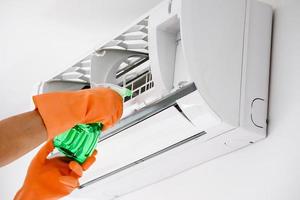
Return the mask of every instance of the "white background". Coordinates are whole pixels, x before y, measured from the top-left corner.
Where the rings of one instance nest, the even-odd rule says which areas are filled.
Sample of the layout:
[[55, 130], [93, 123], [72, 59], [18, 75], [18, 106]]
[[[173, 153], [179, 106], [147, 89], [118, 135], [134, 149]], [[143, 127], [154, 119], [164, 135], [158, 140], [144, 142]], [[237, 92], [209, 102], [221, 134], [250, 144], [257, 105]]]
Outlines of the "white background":
[[[121, 198], [121, 200], [179, 200], [183, 199], [194, 200], [202, 199], [213, 200], [300, 200], [300, 133], [299, 129], [300, 119], [300, 0], [263, 0], [273, 5], [275, 10], [270, 97], [270, 116], [269, 137], [263, 141], [228, 155], [212, 161], [172, 178]], [[2, 92], [0, 100], [0, 119], [32, 108], [31, 98], [39, 81], [47, 79], [60, 72], [91, 49], [96, 45], [108, 39], [126, 26], [133, 20], [158, 3], [160, 0], [89, 0], [82, 1], [76, 0], [40, 0], [19, 1], [13, 0], [0, 0], [0, 91]], [[0, 199], [7, 200], [12, 199], [15, 192], [21, 185], [29, 162], [34, 152], [32, 152], [10, 165], [0, 169]]]

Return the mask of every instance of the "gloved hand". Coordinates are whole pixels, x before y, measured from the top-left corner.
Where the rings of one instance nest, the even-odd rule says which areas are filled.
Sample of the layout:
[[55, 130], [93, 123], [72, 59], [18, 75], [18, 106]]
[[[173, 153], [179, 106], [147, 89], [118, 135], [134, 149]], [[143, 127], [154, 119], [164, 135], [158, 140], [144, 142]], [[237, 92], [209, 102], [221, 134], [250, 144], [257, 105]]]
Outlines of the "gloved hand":
[[94, 153], [81, 165], [74, 161], [70, 161], [66, 158], [58, 157], [50, 159], [47, 159], [48, 154], [53, 151], [54, 148], [52, 139], [42, 147], [38, 153], [33, 159], [28, 169], [27, 175], [25, 179], [24, 183], [22, 187], [15, 196], [14, 200], [56, 200], [69, 194], [80, 185], [78, 179], [82, 176], [83, 170], [87, 170], [95, 161], [96, 149]]
[[119, 120], [123, 111], [123, 98], [116, 92], [107, 88], [96, 88], [92, 89], [68, 92], [58, 92], [50, 93], [34, 96], [33, 99], [35, 105], [43, 120], [47, 130], [48, 135], [48, 139], [51, 139], [57, 135], [73, 127], [79, 123], [91, 123], [100, 122], [104, 125], [103, 130], [104, 130], [111, 126]]

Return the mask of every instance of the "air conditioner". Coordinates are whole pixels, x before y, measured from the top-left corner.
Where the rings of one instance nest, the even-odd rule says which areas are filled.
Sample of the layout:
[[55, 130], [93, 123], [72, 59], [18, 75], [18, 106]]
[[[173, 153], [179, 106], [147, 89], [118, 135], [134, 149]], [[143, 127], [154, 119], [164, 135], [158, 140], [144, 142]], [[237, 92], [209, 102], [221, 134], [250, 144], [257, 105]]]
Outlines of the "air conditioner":
[[120, 122], [101, 137], [98, 146], [100, 152], [95, 165], [86, 173], [79, 190], [75, 192], [75, 196], [95, 197], [97, 199], [112, 199], [139, 189], [182, 172], [200, 164], [254, 143], [265, 138], [267, 134], [267, 112], [272, 19], [272, 10], [270, 6], [253, 0], [168, 0], [161, 3], [136, 21], [110, 41], [98, 47], [65, 71], [41, 85], [40, 92], [63, 90], [73, 90], [89, 88], [92, 83], [111, 83], [126, 87], [133, 91], [133, 96], [124, 99], [124, 114]]

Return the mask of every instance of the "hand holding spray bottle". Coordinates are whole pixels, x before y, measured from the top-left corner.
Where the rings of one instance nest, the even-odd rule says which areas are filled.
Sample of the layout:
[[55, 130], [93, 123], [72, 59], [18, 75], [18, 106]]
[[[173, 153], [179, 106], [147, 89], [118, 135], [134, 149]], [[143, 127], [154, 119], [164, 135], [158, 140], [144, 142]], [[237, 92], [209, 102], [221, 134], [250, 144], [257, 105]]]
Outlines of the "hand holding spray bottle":
[[[96, 123], [86, 124], [77, 124], [72, 128], [55, 137], [53, 141], [55, 148], [61, 153], [65, 156], [70, 158], [76, 161], [81, 164], [92, 154], [96, 147], [102, 131], [103, 126], [100, 121]], [[96, 84], [92, 87], [102, 87], [109, 88], [115, 91], [119, 94], [124, 98], [132, 95], [131, 90], [116, 85], [110, 84]]]

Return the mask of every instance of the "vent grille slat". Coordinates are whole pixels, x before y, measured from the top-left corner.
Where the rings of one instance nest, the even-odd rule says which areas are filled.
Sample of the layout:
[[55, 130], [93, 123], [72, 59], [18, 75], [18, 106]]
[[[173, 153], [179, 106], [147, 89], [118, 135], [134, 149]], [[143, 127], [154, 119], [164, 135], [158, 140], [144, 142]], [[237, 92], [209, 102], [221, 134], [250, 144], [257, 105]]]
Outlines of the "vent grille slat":
[[146, 53], [148, 53], [148, 18], [145, 18], [137, 24], [132, 27], [111, 41], [105, 44], [102, 48], [109, 48], [122, 49], [138, 51]]

